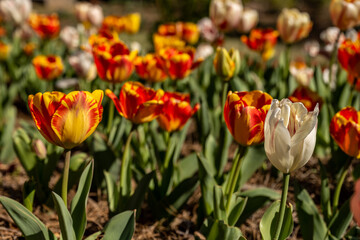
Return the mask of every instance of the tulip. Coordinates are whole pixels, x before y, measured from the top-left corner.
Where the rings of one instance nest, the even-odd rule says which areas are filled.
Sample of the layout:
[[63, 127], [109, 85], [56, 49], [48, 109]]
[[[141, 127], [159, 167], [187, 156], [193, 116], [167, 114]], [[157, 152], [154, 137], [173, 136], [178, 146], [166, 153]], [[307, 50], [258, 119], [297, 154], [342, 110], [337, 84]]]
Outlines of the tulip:
[[56, 78], [62, 74], [64, 67], [61, 58], [58, 56], [51, 55], [47, 56], [43, 55], [40, 55], [35, 57], [32, 61], [32, 63], [35, 69], [37, 75], [40, 79], [48, 81], [52, 80]]
[[1, 40], [0, 43], [0, 60], [4, 60], [8, 59], [9, 56], [11, 51], [11, 46], [2, 42]]
[[162, 36], [175, 36], [191, 44], [195, 44], [198, 41], [199, 37], [199, 30], [196, 24], [189, 22], [177, 22], [175, 23], [169, 23], [160, 25], [157, 33]]
[[186, 48], [178, 49], [171, 48], [161, 49], [159, 53], [162, 60], [162, 65], [165, 70], [172, 80], [180, 80], [184, 78], [190, 74], [192, 69], [197, 68], [202, 61], [202, 59], [195, 61], [194, 60], [195, 49], [190, 47]]
[[136, 33], [139, 31], [141, 22], [141, 15], [138, 13], [134, 13], [124, 16], [124, 28], [125, 32], [132, 34]]
[[137, 57], [134, 62], [135, 66], [135, 69], [138, 75], [143, 79], [147, 81], [154, 82], [162, 82], [166, 80], [167, 79], [167, 75], [162, 66], [161, 65], [161, 59], [157, 56], [153, 54], [147, 54], [146, 56], [142, 57]]
[[272, 58], [275, 52], [274, 48], [277, 42], [278, 32], [272, 29], [252, 29], [249, 37], [245, 36], [245, 35], [241, 37], [241, 41], [247, 45], [250, 49], [257, 51], [261, 54], [263, 61], [267, 61], [268, 59]]
[[238, 31], [243, 33], [247, 33], [256, 26], [259, 20], [259, 15], [257, 11], [253, 9], [247, 8], [245, 8], [242, 14], [238, 24], [237, 29]]
[[92, 48], [95, 63], [99, 75], [102, 80], [113, 83], [123, 82], [129, 78], [133, 72], [134, 68], [133, 62], [137, 54], [137, 51], [130, 52], [126, 45], [120, 41], [110, 41], [106, 42], [103, 42], [96, 45]]
[[358, 179], [355, 184], [354, 191], [354, 193], [352, 197], [351, 196], [350, 204], [350, 208], [354, 218], [358, 226], [360, 226], [360, 179]]
[[91, 4], [92, 3], [80, 2], [82, 3], [77, 3], [75, 6], [75, 12], [77, 19], [85, 25], [85, 27], [89, 27], [89, 25], [92, 25], [97, 27], [101, 26], [102, 23], [104, 18], [102, 9], [99, 5]]
[[177, 131], [182, 129], [190, 117], [196, 113], [200, 107], [198, 103], [193, 107], [191, 107], [190, 102], [190, 98], [189, 94], [185, 94], [173, 92], [165, 92], [164, 96], [161, 98], [164, 103], [163, 108], [157, 120], [161, 128], [166, 131], [169, 132]]
[[205, 17], [198, 21], [197, 26], [200, 32], [200, 35], [207, 41], [211, 43], [216, 41], [219, 37], [220, 36], [217, 28], [211, 20], [210, 18]]
[[80, 43], [80, 37], [78, 32], [77, 29], [71, 26], [66, 26], [68, 27], [63, 28], [60, 33], [60, 39], [64, 42], [68, 49], [74, 49], [78, 47]]
[[229, 31], [235, 28], [237, 25], [240, 19], [243, 9], [243, 8], [242, 4], [240, 0], [212, 0], [210, 3], [210, 17], [214, 24], [221, 30], [225, 31]]
[[291, 172], [305, 165], [309, 160], [313, 153], [315, 147], [317, 126], [317, 118], [319, 110], [317, 105], [312, 112], [309, 112], [302, 103], [293, 103], [288, 99], [284, 99], [279, 102], [278, 100], [274, 99], [266, 116], [264, 128], [265, 134], [265, 143], [264, 145], [266, 154], [270, 161], [277, 169], [286, 174]]
[[248, 146], [258, 144], [264, 141], [264, 123], [266, 114], [270, 106], [272, 99], [270, 95], [261, 91], [256, 90], [249, 92], [229, 92], [225, 103], [224, 110], [224, 118], [228, 129], [236, 141], [240, 144], [244, 146]]
[[195, 55], [194, 57], [195, 61], [199, 59], [205, 59], [209, 57], [214, 53], [214, 49], [210, 44], [206, 43], [202, 43], [200, 44], [199, 44], [196, 50]]
[[359, 91], [360, 91], [360, 84], [358, 79], [360, 78], [360, 39], [359, 39], [354, 42], [348, 39], [347, 38], [340, 46], [338, 50], [338, 59], [342, 67], [347, 71], [348, 75], [348, 81], [351, 85], [355, 84], [355, 89]]
[[184, 23], [183, 24], [182, 39], [183, 39], [190, 44], [194, 44], [198, 42], [200, 33], [198, 28], [196, 24], [190, 22], [186, 22]]
[[290, 63], [290, 65], [289, 70], [291, 75], [293, 76], [299, 85], [307, 87], [310, 85], [310, 82], [313, 77], [314, 71], [312, 68], [307, 67], [307, 65], [302, 61], [294, 61]]
[[27, 56], [29, 56], [33, 55], [35, 48], [36, 50], [37, 45], [35, 43], [31, 42], [29, 43], [27, 43], [23, 48], [23, 50]]
[[162, 98], [165, 92], [161, 89], [156, 91], [150, 88], [144, 87], [141, 83], [137, 82], [126, 82], [122, 87], [120, 92], [119, 99], [111, 90], [107, 89], [105, 93], [113, 102], [120, 115], [131, 121], [136, 124], [138, 124], [152, 121], [153, 120], [158, 117], [162, 110], [164, 104]]
[[61, 92], [52, 92], [38, 93], [35, 95], [30, 95], [28, 99], [28, 103], [32, 116], [37, 128], [46, 140], [53, 144], [60, 146], [66, 149], [71, 149], [80, 144], [92, 134], [101, 120], [103, 109], [101, 104], [103, 97], [103, 91], [99, 90], [95, 90], [94, 92], [78, 91], [74, 91], [68, 94], [67, 95]]
[[332, 0], [330, 4], [330, 14], [333, 24], [341, 30], [346, 30], [358, 25], [359, 23], [360, 12], [359, 1], [357, 0]]
[[213, 62], [215, 68], [216, 74], [226, 81], [233, 77], [234, 75], [238, 74], [240, 67], [240, 56], [238, 50], [234, 50], [233, 47], [229, 52], [224, 48], [217, 47], [217, 51]]
[[348, 155], [353, 157], [360, 158], [360, 112], [355, 109], [356, 108], [350, 107], [345, 107], [335, 114], [335, 116], [331, 119], [330, 126], [330, 133], [332, 137], [342, 150]]
[[309, 40], [311, 41], [306, 41], [304, 45], [304, 49], [309, 56], [314, 58], [315, 57], [319, 54], [320, 50], [320, 45], [318, 41], [314, 40]]
[[57, 14], [46, 15], [42, 14], [31, 14], [29, 19], [29, 23], [33, 30], [42, 38], [53, 38], [57, 36], [59, 32], [60, 28], [60, 22]]
[[32, 148], [34, 151], [36, 155], [39, 159], [45, 159], [47, 155], [47, 150], [45, 144], [39, 139], [34, 139], [32, 142]]
[[176, 49], [185, 47], [186, 43], [185, 41], [176, 36], [164, 36], [157, 34], [153, 34], [153, 39], [154, 47], [156, 52], [160, 52], [161, 49], [172, 48], [176, 48]]
[[297, 88], [296, 88], [292, 94], [289, 98], [292, 102], [301, 102], [306, 108], [309, 111], [315, 108], [318, 103], [319, 105], [319, 109], [321, 109], [322, 104], [322, 100], [320, 96], [315, 92], [306, 87], [301, 86]]
[[25, 22], [28, 18], [32, 9], [32, 4], [31, 0], [3, 0], [1, 1], [0, 2], [0, 16], [5, 19], [5, 20], [14, 22], [16, 25], [20, 25]]
[[86, 52], [79, 52], [69, 57], [68, 61], [70, 65], [75, 71], [78, 76], [89, 81], [91, 81], [95, 79], [97, 73], [96, 71], [96, 67], [94, 63], [93, 57], [90, 53]]
[[277, 28], [279, 32], [280, 36], [285, 43], [293, 43], [307, 37], [312, 28], [312, 23], [308, 14], [309, 13], [302, 13], [297, 9], [290, 9], [284, 8], [282, 11], [277, 20]]

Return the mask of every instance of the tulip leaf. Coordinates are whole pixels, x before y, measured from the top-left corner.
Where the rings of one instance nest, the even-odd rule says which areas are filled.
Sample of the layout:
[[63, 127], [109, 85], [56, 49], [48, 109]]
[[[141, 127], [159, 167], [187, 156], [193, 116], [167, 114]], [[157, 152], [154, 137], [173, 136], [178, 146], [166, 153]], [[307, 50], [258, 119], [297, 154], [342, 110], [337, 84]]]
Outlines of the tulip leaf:
[[345, 236], [345, 239], [350, 240], [354, 240], [358, 239], [358, 238], [360, 235], [360, 228], [359, 226], [355, 226], [353, 227], [349, 230]]
[[221, 186], [215, 185], [213, 191], [214, 212], [214, 218], [217, 220], [221, 220], [227, 223], [226, 209], [225, 206], [225, 198]]
[[62, 198], [54, 192], [52, 192], [53, 199], [56, 211], [58, 215], [61, 232], [62, 239], [65, 240], [72, 240], [77, 239], [76, 236], [73, 226], [73, 221], [71, 217], [71, 215], [68, 210], [64, 203]]
[[177, 144], [174, 151], [173, 158], [173, 163], [175, 164], [177, 160], [178, 160], [180, 156], [181, 150], [183, 146], [184, 141], [185, 141], [188, 130], [191, 124], [191, 121], [188, 121], [183, 128], [180, 133], [180, 136], [177, 142]]
[[296, 207], [298, 215], [300, 225], [300, 229], [304, 240], [320, 239], [324, 239], [327, 234], [327, 227], [324, 221], [320, 215], [315, 204], [310, 196], [306, 190], [304, 189], [300, 191], [295, 187], [297, 193], [296, 196]]
[[116, 182], [113, 178], [111, 174], [106, 171], [104, 171], [104, 174], [106, 182], [107, 189], [108, 203], [110, 212], [116, 212], [118, 208], [119, 194], [118, 188]]
[[351, 211], [350, 210], [350, 200], [348, 199], [342, 206], [335, 216], [333, 218], [329, 226], [331, 234], [334, 236], [338, 239], [342, 239], [343, 236], [352, 219], [353, 215]]
[[225, 166], [228, 161], [228, 153], [230, 145], [232, 141], [232, 136], [225, 124], [222, 124], [220, 131], [220, 139], [217, 150], [217, 156], [215, 160], [215, 164], [217, 172], [217, 177], [218, 177], [222, 176]]
[[31, 212], [32, 212], [34, 199], [35, 195], [36, 185], [36, 183], [30, 180], [28, 181], [26, 181], [23, 186], [23, 202], [25, 207]]
[[234, 190], [236, 191], [242, 187], [251, 177], [258, 168], [262, 166], [263, 163], [266, 158], [265, 152], [263, 146], [259, 146], [257, 147], [248, 147], [248, 150], [245, 156], [242, 161], [240, 173], [236, 189]]
[[349, 97], [351, 94], [352, 89], [351, 88], [350, 84], [345, 84], [342, 89], [341, 95], [340, 95], [338, 103], [338, 108], [341, 109], [347, 106], [348, 106]]
[[[260, 230], [263, 240], [270, 240], [274, 239], [275, 236], [278, 223], [279, 214], [280, 208], [280, 201], [275, 201], [266, 211], [263, 216], [260, 222]], [[280, 235], [278, 239], [281, 240], [287, 239], [288, 237], [292, 232], [294, 224], [293, 222], [292, 215], [292, 207], [290, 203], [290, 206], [287, 205], [285, 210], [283, 222], [281, 229]]]
[[202, 156], [198, 155], [199, 176], [200, 182], [201, 191], [202, 195], [201, 200], [205, 209], [204, 210], [206, 216], [208, 216], [212, 213], [214, 209], [213, 198], [213, 190], [216, 183], [215, 179], [213, 177], [212, 172], [207, 159]]
[[242, 236], [241, 230], [239, 228], [230, 226], [220, 220], [214, 220], [213, 218], [209, 217], [203, 223], [200, 229], [200, 232], [205, 236], [207, 240], [217, 240], [221, 239], [232, 240], [239, 240]]
[[330, 198], [330, 190], [329, 181], [325, 167], [321, 162], [322, 161], [318, 160], [320, 166], [321, 186], [321, 193], [320, 191], [321, 203], [322, 211], [326, 222], [328, 223], [329, 221], [329, 219], [332, 214]]
[[176, 184], [179, 182], [183, 181], [183, 180], [192, 176], [198, 171], [197, 157], [196, 153], [192, 153], [177, 162], [174, 170], [175, 170], [176, 175], [177, 179], [176, 180]]
[[241, 197], [237, 194], [233, 194], [232, 199], [231, 210], [228, 217], [228, 224], [231, 226], [235, 225], [239, 219], [244, 210], [247, 203], [248, 198], [243, 198]]
[[71, 203], [70, 211], [73, 222], [73, 228], [76, 234], [77, 240], [81, 240], [85, 231], [87, 221], [86, 218], [86, 209], [88, 197], [92, 181], [93, 173], [93, 161], [90, 161], [84, 170], [80, 178], [80, 179], [77, 191]]
[[96, 232], [92, 234], [86, 238], [84, 239], [87, 240], [97, 240], [98, 238], [98, 236], [100, 236], [102, 232], [101, 231], [97, 231], [99, 232]]
[[16, 201], [6, 197], [0, 195], [0, 202], [8, 213], [15, 223], [19, 228], [24, 236], [26, 240], [52, 240], [56, 239], [51, 231], [47, 229], [45, 225], [33, 214], [26, 208], [22, 205]]
[[14, 132], [13, 137], [13, 141], [14, 149], [19, 160], [21, 164], [24, 168], [28, 175], [31, 176], [31, 173], [34, 169], [37, 163], [36, 155], [35, 154], [31, 149], [31, 139], [23, 128], [19, 128]]
[[198, 177], [194, 176], [183, 181], [173, 189], [169, 196], [166, 197], [165, 200], [166, 203], [171, 206], [171, 208], [175, 209], [177, 210], [181, 208], [193, 194], [194, 191], [198, 185]]
[[111, 218], [107, 225], [105, 226], [104, 231], [104, 236], [103, 240], [131, 240], [132, 237], [134, 232], [135, 226], [135, 212], [133, 211], [125, 211]]
[[5, 122], [5, 126], [3, 130], [0, 135], [0, 162], [5, 163], [7, 163], [13, 160], [15, 156], [15, 154], [12, 141], [13, 132], [15, 127], [17, 110], [15, 107], [11, 106], [12, 107], [5, 108], [4, 115], [7, 117], [2, 118]]
[[267, 202], [273, 200], [277, 200], [281, 197], [279, 193], [273, 190], [268, 188], [261, 187], [251, 190], [249, 190], [242, 192], [241, 191], [238, 195], [242, 197], [246, 197], [248, 198], [247, 202], [240, 219], [238, 219], [238, 221], [236, 225], [240, 225], [245, 222], [245, 220], [249, 218], [252, 214], [260, 208], [264, 206]]
[[121, 197], [125, 197], [126, 198], [130, 196], [131, 190], [131, 159], [130, 155], [131, 145], [130, 145], [132, 138], [133, 133], [132, 131], [129, 135], [125, 145], [121, 163], [120, 182], [120, 191]]
[[201, 99], [200, 97], [200, 103], [201, 107], [198, 112], [199, 112], [199, 122], [198, 126], [200, 126], [200, 135], [203, 143], [208, 136], [210, 132], [210, 120], [209, 113], [210, 113], [207, 101], [206, 100], [203, 96]]

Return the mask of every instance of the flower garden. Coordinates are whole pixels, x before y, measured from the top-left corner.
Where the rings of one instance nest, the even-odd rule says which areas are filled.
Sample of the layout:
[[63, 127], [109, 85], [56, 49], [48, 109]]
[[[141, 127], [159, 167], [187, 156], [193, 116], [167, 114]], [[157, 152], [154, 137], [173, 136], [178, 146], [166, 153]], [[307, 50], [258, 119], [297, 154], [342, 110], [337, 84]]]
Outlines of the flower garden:
[[[174, 16], [174, 21], [159, 20], [153, 29], [142, 29], [144, 20], [139, 12], [127, 12], [123, 14], [106, 14], [104, 3], [77, 2], [71, 12], [76, 21], [68, 25], [62, 11], [46, 12], [29, 0], [0, 0], [0, 239], [62, 240], [193, 239], [262, 239], [266, 240], [301, 239], [309, 240], [360, 239], [360, 83], [360, 0], [330, 0], [323, 14], [328, 14], [333, 24], [313, 38], [308, 37], [317, 24], [311, 15], [296, 8], [283, 8], [277, 14], [276, 25], [269, 27], [259, 23], [260, 13], [239, 0], [207, 0], [207, 16], [199, 16], [199, 22], [185, 21]], [[139, 41], [141, 33], [147, 35], [146, 40]], [[239, 44], [231, 47], [234, 36]]]

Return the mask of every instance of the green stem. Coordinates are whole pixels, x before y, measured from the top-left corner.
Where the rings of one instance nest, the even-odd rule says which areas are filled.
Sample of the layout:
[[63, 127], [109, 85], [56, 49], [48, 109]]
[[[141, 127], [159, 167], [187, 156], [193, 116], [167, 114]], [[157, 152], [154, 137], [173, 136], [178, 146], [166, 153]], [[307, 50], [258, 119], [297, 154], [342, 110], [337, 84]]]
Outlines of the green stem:
[[238, 151], [237, 155], [235, 156], [234, 160], [227, 185], [225, 191], [225, 193], [227, 196], [228, 197], [226, 205], [226, 213], [230, 212], [229, 211], [231, 199], [236, 187], [240, 173], [241, 167], [241, 160], [242, 160], [244, 156], [246, 151], [246, 147], [240, 145]]
[[330, 61], [329, 66], [329, 81], [328, 86], [330, 86], [332, 82], [332, 67], [335, 62], [336, 62], [335, 60], [337, 56], [338, 46], [338, 44], [342, 31], [339, 31], [338, 35], [334, 44], [333, 50], [332, 52]]
[[126, 173], [128, 165], [127, 159], [129, 154], [130, 154], [130, 146], [132, 138], [133, 135], [135, 131], [134, 128], [134, 124], [132, 128], [132, 129], [128, 136], [125, 146], [122, 158], [120, 170], [120, 187], [126, 185], [127, 175]]
[[[107, 132], [109, 135], [113, 124], [114, 112], [114, 103], [110, 102], [109, 111], [108, 119], [107, 128]], [[114, 91], [114, 85], [112, 84], [110, 84], [111, 91]]]
[[290, 178], [290, 175], [291, 174], [288, 173], [284, 174], [283, 185], [283, 186], [281, 198], [280, 209], [276, 232], [274, 239], [277, 240], [278, 240], [281, 232], [284, 218], [285, 211], [287, 198], [289, 182]]
[[[229, 82], [227, 81], [223, 81], [222, 97], [222, 111], [223, 111], [225, 104], [228, 92], [228, 88]], [[224, 122], [224, 118], [222, 117], [221, 118]]]
[[70, 164], [71, 150], [69, 149], [65, 149], [65, 163], [63, 172], [62, 187], [62, 198], [64, 202], [65, 206], [67, 206], [67, 200], [68, 184], [69, 170]]
[[339, 180], [339, 181], [337, 185], [334, 193], [333, 206], [333, 213], [336, 213], [338, 207], [339, 199], [342, 187], [343, 184], [346, 177], [348, 168], [346, 167], [345, 166], [342, 170]]

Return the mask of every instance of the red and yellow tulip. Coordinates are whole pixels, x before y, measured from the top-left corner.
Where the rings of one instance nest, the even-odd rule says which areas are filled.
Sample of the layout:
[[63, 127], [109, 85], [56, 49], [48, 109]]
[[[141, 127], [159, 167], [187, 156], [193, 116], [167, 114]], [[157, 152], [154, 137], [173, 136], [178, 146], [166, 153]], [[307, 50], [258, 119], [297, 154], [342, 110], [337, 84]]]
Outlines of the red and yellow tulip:
[[115, 16], [108, 16], [104, 18], [101, 29], [103, 30], [114, 31], [118, 33], [125, 32], [132, 34], [133, 34], [139, 31], [141, 20], [141, 15], [138, 13], [133, 13], [125, 16], [119, 16], [121, 17]]
[[177, 131], [182, 129], [190, 117], [196, 113], [200, 107], [198, 103], [193, 107], [191, 107], [190, 102], [190, 98], [189, 94], [185, 94], [173, 92], [165, 92], [165, 93], [162, 99], [164, 104], [162, 111], [157, 120], [159, 124], [162, 129], [168, 132]]
[[319, 109], [320, 109], [322, 104], [322, 100], [320, 96], [315, 92], [306, 87], [299, 86], [298, 89], [297, 87], [289, 98], [292, 102], [302, 102], [308, 111], [312, 111], [318, 103], [319, 105]]
[[47, 141], [51, 143], [62, 147], [66, 149], [71, 149], [80, 144], [90, 136], [95, 130], [102, 118], [103, 109], [101, 104], [103, 97], [103, 91], [99, 90], [96, 90], [92, 93], [84, 91], [74, 91], [68, 94], [67, 95], [61, 92], [52, 92], [38, 93], [35, 95], [30, 95], [28, 98], [28, 103], [32, 116], [37, 128]]
[[146, 56], [140, 57], [140, 56], [136, 58], [134, 62], [135, 66], [135, 69], [137, 73], [140, 77], [141, 78], [147, 81], [154, 82], [162, 82], [166, 80], [167, 76], [166, 72], [163, 69], [161, 63], [161, 59], [157, 56], [154, 54], [147, 54]]
[[180, 80], [184, 78], [190, 74], [192, 69], [197, 68], [202, 61], [202, 59], [195, 61], [194, 60], [195, 49], [191, 47], [187, 47], [182, 49], [168, 48], [160, 50], [159, 54], [162, 60], [162, 65], [165, 70], [172, 80]]
[[244, 146], [248, 146], [258, 144], [264, 141], [264, 123], [266, 115], [270, 107], [272, 101], [272, 97], [268, 94], [261, 91], [256, 90], [249, 92], [229, 92], [225, 103], [224, 110], [224, 117], [227, 127], [234, 138], [238, 143]]
[[40, 55], [35, 57], [32, 61], [32, 63], [35, 69], [35, 71], [38, 77], [39, 78], [43, 80], [49, 81], [54, 79], [61, 75], [63, 71], [64, 67], [61, 59], [59, 56], [51, 55], [47, 56], [43, 55]]
[[198, 28], [196, 24], [189, 22], [178, 22], [174, 23], [169, 23], [160, 25], [158, 29], [158, 34], [162, 36], [175, 36], [191, 44], [195, 44], [198, 41], [200, 33]]
[[330, 123], [330, 133], [332, 137], [342, 150], [348, 155], [353, 157], [360, 158], [360, 111], [356, 111], [356, 109], [352, 107], [345, 107], [335, 114]]
[[11, 46], [1, 41], [0, 42], [0, 60], [4, 60], [8, 59], [9, 56], [11, 51]]
[[185, 41], [176, 36], [166, 36], [160, 35], [156, 33], [157, 34], [153, 34], [153, 38], [154, 48], [156, 52], [158, 52], [162, 49], [171, 48], [181, 48], [185, 47], [186, 43]]
[[356, 90], [360, 91], [360, 79], [359, 81], [360, 75], [360, 39], [358, 39], [354, 42], [349, 39], [346, 39], [340, 46], [338, 50], [338, 59], [342, 67], [347, 71], [348, 75], [348, 82], [355, 87]]
[[120, 41], [104, 41], [95, 45], [94, 44], [92, 51], [93, 51], [94, 61], [99, 75], [102, 80], [113, 83], [123, 82], [129, 78], [133, 72], [134, 68], [133, 62], [137, 54], [137, 51], [130, 52], [126, 45]]
[[260, 53], [261, 55], [263, 60], [266, 61], [271, 58], [272, 58], [275, 52], [274, 48], [277, 42], [277, 38], [279, 34], [277, 31], [269, 28], [267, 29], [255, 29], [251, 30], [249, 37], [248, 37], [244, 35], [241, 37], [241, 41], [246, 44], [249, 48]]
[[120, 115], [131, 121], [136, 124], [138, 124], [152, 121], [161, 113], [163, 105], [163, 100], [160, 99], [164, 96], [164, 91], [160, 89], [156, 91], [150, 88], [144, 87], [141, 83], [137, 82], [126, 82], [122, 87], [120, 92], [119, 99], [111, 90], [107, 89], [105, 93], [113, 102]]
[[31, 14], [29, 18], [29, 23], [33, 30], [42, 38], [53, 38], [57, 36], [60, 30], [60, 22], [57, 14], [46, 15], [42, 14]]

